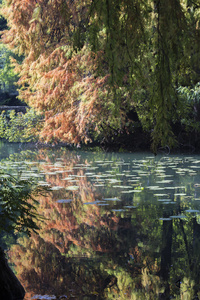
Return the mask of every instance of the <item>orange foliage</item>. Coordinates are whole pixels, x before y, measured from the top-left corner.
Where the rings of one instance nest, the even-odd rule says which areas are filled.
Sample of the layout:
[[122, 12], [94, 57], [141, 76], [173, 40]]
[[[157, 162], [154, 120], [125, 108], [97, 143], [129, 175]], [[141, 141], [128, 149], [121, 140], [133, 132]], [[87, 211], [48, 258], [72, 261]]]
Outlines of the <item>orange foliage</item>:
[[[18, 82], [19, 88], [19, 98], [23, 100], [30, 106], [43, 112], [45, 119], [40, 136], [43, 141], [50, 142], [62, 141], [75, 144], [91, 142], [93, 138], [92, 134], [95, 130], [98, 134], [102, 131], [102, 125], [105, 121], [112, 124], [113, 117], [110, 112], [113, 108], [113, 102], [114, 96], [109, 87], [109, 74], [105, 66], [103, 77], [99, 72], [99, 66], [105, 65], [104, 58], [104, 53], [101, 51], [94, 53], [87, 47], [83, 47], [79, 52], [73, 44], [72, 37], [80, 29], [80, 25], [84, 22], [88, 22], [87, 15], [92, 2], [91, 0], [80, 1], [80, 0], [73, 1], [57, 0], [50, 1], [42, 0], [8, 0], [7, 5], [1, 12], [8, 18], [10, 29], [3, 34], [3, 42], [7, 44], [16, 52], [25, 56], [22, 65], [13, 60], [16, 70], [19, 74], [20, 78]], [[120, 115], [117, 121], [120, 125], [124, 115]]]

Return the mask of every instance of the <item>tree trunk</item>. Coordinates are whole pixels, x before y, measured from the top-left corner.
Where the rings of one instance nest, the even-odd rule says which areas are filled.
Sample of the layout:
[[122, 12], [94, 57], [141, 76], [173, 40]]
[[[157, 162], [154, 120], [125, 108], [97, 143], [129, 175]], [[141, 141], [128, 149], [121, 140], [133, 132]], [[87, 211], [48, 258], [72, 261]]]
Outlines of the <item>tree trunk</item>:
[[25, 295], [25, 291], [23, 287], [9, 266], [3, 250], [0, 247], [0, 299], [3, 300], [23, 300]]
[[165, 283], [165, 289], [164, 293], [161, 293], [159, 299], [164, 299], [166, 300], [171, 299], [170, 294], [170, 288], [169, 281], [171, 262], [172, 239], [173, 230], [172, 219], [171, 221], [167, 220], [169, 221], [163, 221], [163, 226], [162, 241], [161, 260], [161, 267], [160, 274]]

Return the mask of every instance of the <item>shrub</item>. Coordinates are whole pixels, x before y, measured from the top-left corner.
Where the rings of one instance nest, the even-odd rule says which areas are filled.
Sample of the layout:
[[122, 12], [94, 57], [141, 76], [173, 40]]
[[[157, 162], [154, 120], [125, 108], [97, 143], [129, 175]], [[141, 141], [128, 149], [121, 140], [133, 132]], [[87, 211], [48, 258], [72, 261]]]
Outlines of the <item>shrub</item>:
[[0, 138], [4, 138], [10, 142], [36, 142], [38, 139], [38, 135], [42, 119], [41, 115], [37, 113], [32, 109], [27, 109], [27, 111], [25, 114], [21, 113], [16, 114], [14, 110], [12, 110], [7, 113], [3, 111], [0, 116]]

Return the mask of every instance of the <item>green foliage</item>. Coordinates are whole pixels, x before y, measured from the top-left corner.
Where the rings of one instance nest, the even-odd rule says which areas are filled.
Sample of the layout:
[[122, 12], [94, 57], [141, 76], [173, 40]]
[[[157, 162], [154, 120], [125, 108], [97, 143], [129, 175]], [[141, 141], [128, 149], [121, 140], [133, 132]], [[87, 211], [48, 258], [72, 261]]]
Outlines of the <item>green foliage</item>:
[[18, 113], [16, 115], [14, 110], [9, 111], [8, 115], [8, 117], [4, 110], [0, 116], [0, 138], [4, 138], [10, 142], [35, 142], [37, 141], [38, 133], [39, 128], [42, 117], [38, 114], [32, 109], [27, 109], [27, 110], [26, 114]]
[[181, 99], [182, 108], [180, 113], [180, 117], [181, 123], [185, 125], [187, 130], [187, 131], [191, 131], [193, 129], [200, 131], [200, 121], [199, 117], [200, 111], [200, 83], [198, 82], [195, 86], [191, 87], [187, 86], [181, 86], [178, 88], [178, 92], [179, 96]]
[[[95, 32], [99, 32], [90, 42], [94, 41], [94, 48], [102, 38], [100, 31], [104, 27], [106, 37], [101, 45], [104, 49], [106, 54], [106, 59], [111, 77], [111, 83], [116, 90], [116, 86], [124, 86], [129, 92], [133, 90], [133, 96], [130, 103], [136, 106], [143, 128], [152, 132], [152, 148], [155, 153], [158, 146], [167, 146], [172, 147], [176, 145], [176, 138], [173, 132], [172, 128], [186, 110], [177, 96], [177, 86], [184, 83], [191, 85], [192, 83], [200, 80], [198, 67], [199, 51], [199, 39], [197, 38], [199, 25], [199, 5], [194, 1], [187, 2], [178, 0], [158, 1], [117, 1], [113, 2], [108, 0], [95, 5], [98, 18], [98, 24], [99, 28], [95, 27]], [[120, 110], [123, 104], [123, 98], [118, 101], [114, 101], [115, 106]], [[143, 90], [146, 95], [146, 99], [142, 99], [134, 96], [141, 94]], [[97, 23], [95, 14], [94, 21]], [[124, 80], [125, 76], [129, 79]]]
[[192, 88], [193, 87], [183, 86], [185, 87], [181, 86], [178, 89], [179, 94], [182, 96], [182, 101], [183, 99], [190, 105], [199, 104], [200, 102], [200, 82], [199, 82]]
[[25, 232], [29, 234], [31, 230], [35, 231], [39, 228], [36, 224], [38, 219], [42, 218], [37, 214], [37, 210], [36, 206], [38, 203], [35, 198], [37, 195], [44, 194], [44, 188], [38, 187], [34, 179], [30, 180], [20, 179], [20, 173], [18, 178], [15, 177], [9, 174], [7, 174], [1, 171], [0, 176], [1, 176], [0, 183], [0, 230], [2, 231], [10, 232], [14, 230]]
[[18, 77], [16, 73], [15, 74], [14, 69], [11, 63], [10, 57], [13, 56], [12, 52], [6, 48], [6, 46], [2, 44], [0, 44], [0, 88], [2, 92], [11, 92], [16, 91], [15, 83], [18, 79]]

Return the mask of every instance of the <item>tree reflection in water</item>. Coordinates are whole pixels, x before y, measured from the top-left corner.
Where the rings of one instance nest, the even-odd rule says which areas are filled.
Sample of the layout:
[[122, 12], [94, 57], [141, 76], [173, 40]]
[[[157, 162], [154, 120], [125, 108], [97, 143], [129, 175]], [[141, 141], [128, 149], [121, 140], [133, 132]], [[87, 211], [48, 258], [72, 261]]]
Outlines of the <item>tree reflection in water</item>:
[[[10, 251], [11, 260], [15, 265], [15, 269], [27, 292], [26, 298], [30, 299], [35, 295], [55, 295], [57, 298], [65, 294], [67, 298], [84, 299], [135, 299], [188, 299], [197, 299], [200, 295], [199, 275], [200, 259], [199, 248], [200, 226], [198, 222], [198, 215], [186, 211], [192, 205], [189, 199], [182, 201], [179, 187], [170, 190], [167, 197], [173, 202], [163, 205], [164, 201], [155, 201], [153, 191], [143, 184], [147, 181], [147, 177], [142, 177], [137, 188], [144, 186], [140, 193], [135, 193], [130, 197], [125, 193], [121, 201], [106, 196], [113, 195], [113, 186], [108, 183], [105, 192], [104, 187], [96, 187], [94, 183], [98, 181], [99, 176], [90, 177], [86, 176], [86, 167], [91, 161], [81, 161], [82, 167], [75, 168], [80, 164], [79, 157], [71, 153], [60, 155], [59, 161], [53, 156], [47, 155], [47, 152], [42, 151], [37, 154], [37, 160], [40, 160], [40, 172], [44, 173], [48, 183], [55, 188], [47, 196], [38, 198], [40, 205], [37, 212], [48, 219], [44, 222], [38, 221], [39, 233], [33, 233], [30, 238], [24, 236], [20, 238], [17, 245], [13, 245]], [[190, 181], [184, 188], [194, 194], [194, 182]], [[157, 175], [152, 170], [148, 180], [154, 182]], [[132, 208], [123, 211], [130, 199]], [[185, 211], [186, 219], [177, 217]], [[118, 168], [113, 177], [117, 180]], [[101, 191], [106, 194], [102, 197]], [[32, 299], [41, 299], [38, 296]], [[144, 168], [148, 167], [144, 163]]]
[[23, 287], [7, 263], [6, 255], [4, 251], [11, 240], [16, 238], [15, 237], [16, 232], [22, 232], [28, 234], [32, 231], [35, 232], [38, 228], [36, 223], [44, 218], [37, 214], [36, 205], [39, 203], [35, 200], [35, 196], [43, 194], [45, 188], [39, 186], [32, 180], [28, 180], [21, 178], [21, 174], [19, 173], [15, 176], [5, 172], [3, 166], [1, 166], [0, 177], [0, 296], [2, 300], [14, 300], [16, 299], [21, 300], [24, 298], [25, 292]]

